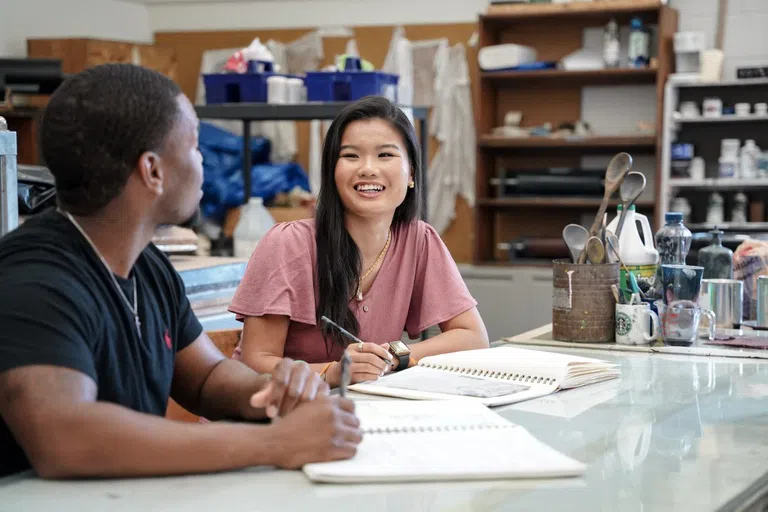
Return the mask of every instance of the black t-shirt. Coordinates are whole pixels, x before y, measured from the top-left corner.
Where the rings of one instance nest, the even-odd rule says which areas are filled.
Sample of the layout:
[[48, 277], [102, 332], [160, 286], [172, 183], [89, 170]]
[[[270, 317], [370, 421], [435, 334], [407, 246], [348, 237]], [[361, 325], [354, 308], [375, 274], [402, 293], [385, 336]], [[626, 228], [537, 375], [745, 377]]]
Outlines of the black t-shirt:
[[[152, 244], [142, 252], [127, 279], [115, 276], [131, 304], [134, 296], [133, 277], [136, 281], [142, 337], [137, 336], [134, 315], [118, 291], [107, 270], [89, 244], [70, 221], [61, 213], [51, 210], [29, 219], [15, 231], [0, 239], [0, 373], [26, 365], [52, 365], [70, 368], [90, 376], [98, 386], [98, 400], [115, 403], [143, 413], [165, 415], [174, 369], [175, 354], [199, 337], [203, 328], [192, 311], [181, 279], [167, 258]], [[4, 420], [0, 417], [0, 476], [31, 468], [29, 462]]]

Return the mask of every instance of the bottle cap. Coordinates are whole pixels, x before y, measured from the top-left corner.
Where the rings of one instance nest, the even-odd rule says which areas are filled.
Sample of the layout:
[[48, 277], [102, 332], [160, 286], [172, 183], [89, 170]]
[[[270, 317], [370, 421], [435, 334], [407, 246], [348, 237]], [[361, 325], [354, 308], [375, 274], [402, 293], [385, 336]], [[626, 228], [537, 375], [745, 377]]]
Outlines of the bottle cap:
[[[619, 212], [623, 211], [623, 206], [622, 204], [618, 204], [617, 207], [617, 211]], [[629, 208], [629, 211], [636, 211], [636, 207], [633, 203]]]
[[683, 213], [681, 212], [669, 212], [665, 214], [665, 221], [668, 222], [682, 222], [683, 220]]

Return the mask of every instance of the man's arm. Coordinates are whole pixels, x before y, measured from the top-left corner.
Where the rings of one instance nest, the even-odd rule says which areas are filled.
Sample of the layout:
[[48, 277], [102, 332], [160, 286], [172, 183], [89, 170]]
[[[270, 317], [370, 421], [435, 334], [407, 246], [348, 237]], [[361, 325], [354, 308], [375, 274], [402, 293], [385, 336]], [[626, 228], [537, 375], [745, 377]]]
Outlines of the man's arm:
[[208, 419], [238, 419], [255, 420], [287, 414], [299, 404], [329, 393], [329, 387], [304, 363], [295, 363], [289, 359], [282, 359], [274, 369], [270, 378], [258, 374], [241, 362], [225, 358], [206, 334], [202, 333], [197, 340], [177, 354], [172, 389], [172, 398], [185, 408]]
[[0, 414], [27, 455], [38, 474], [45, 478], [106, 477], [126, 477], [197, 473], [236, 469], [254, 465], [275, 465], [283, 467], [298, 467], [314, 460], [333, 460], [351, 457], [361, 438], [352, 402], [338, 398], [322, 398], [298, 409], [276, 424], [266, 426], [226, 423], [205, 425], [176, 422], [133, 411], [118, 405], [96, 401], [97, 387], [91, 378], [75, 370], [51, 366], [23, 366], [0, 373]]

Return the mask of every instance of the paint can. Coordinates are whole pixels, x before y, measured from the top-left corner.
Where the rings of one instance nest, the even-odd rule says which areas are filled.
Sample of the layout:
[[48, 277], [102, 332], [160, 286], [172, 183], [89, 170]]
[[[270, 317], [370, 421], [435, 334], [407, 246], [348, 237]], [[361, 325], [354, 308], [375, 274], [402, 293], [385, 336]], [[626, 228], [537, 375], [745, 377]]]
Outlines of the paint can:
[[573, 263], [569, 260], [554, 260], [553, 267], [553, 339], [558, 341], [592, 343], [611, 343], [615, 341], [615, 301], [612, 290], [612, 285], [618, 285], [620, 265], [616, 263], [594, 265], [588, 264], [581, 265]]

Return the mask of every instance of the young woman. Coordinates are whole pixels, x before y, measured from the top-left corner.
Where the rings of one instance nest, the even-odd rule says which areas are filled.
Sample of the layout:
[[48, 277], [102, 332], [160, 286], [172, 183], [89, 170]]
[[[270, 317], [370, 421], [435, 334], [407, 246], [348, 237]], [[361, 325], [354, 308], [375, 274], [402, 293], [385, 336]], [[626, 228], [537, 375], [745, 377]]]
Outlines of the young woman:
[[[275, 225], [256, 247], [230, 308], [244, 324], [241, 345], [234, 355], [258, 372], [270, 372], [284, 356], [307, 362], [333, 387], [340, 383], [340, 359], [347, 350], [351, 359], [350, 373], [352, 382], [376, 380], [387, 372], [402, 370], [427, 355], [488, 347], [488, 332], [447, 248], [433, 228], [419, 219], [420, 197], [416, 184], [422, 171], [420, 153], [413, 126], [401, 110], [382, 97], [367, 97], [346, 107], [332, 123], [323, 148], [321, 188], [318, 200], [316, 218]], [[442, 334], [410, 346], [399, 342], [405, 329], [411, 339], [433, 325], [439, 325]], [[324, 316], [364, 341], [356, 344], [337, 329], [320, 320]]]

